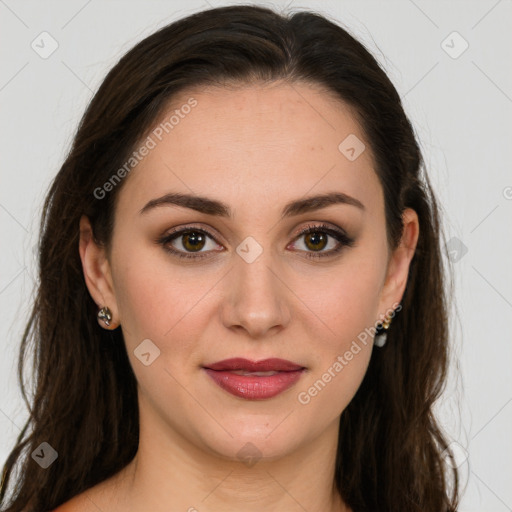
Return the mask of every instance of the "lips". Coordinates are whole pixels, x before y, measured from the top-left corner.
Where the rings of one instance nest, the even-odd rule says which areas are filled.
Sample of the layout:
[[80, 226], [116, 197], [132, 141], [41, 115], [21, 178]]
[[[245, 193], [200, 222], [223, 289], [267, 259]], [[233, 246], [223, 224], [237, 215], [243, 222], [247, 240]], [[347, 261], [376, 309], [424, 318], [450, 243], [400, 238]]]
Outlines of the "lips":
[[276, 358], [267, 359], [255, 362], [242, 358], [233, 358], [224, 360], [211, 364], [205, 365], [205, 368], [218, 371], [237, 371], [239, 370], [249, 372], [283, 372], [300, 370], [304, 368], [304, 367], [287, 360]]
[[220, 387], [232, 395], [249, 400], [262, 400], [271, 398], [283, 392], [295, 384], [301, 377], [305, 368], [290, 361], [274, 358], [255, 362], [242, 358], [234, 358], [203, 366], [204, 372]]

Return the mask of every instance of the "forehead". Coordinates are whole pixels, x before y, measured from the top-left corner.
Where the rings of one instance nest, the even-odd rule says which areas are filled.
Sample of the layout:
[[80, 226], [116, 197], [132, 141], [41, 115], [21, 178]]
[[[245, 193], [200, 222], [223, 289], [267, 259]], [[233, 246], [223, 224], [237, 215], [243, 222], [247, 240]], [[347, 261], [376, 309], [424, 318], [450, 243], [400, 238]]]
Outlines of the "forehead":
[[[374, 169], [370, 148], [350, 107], [319, 87], [302, 83], [275, 83], [262, 85], [247, 85], [239, 87], [211, 87], [181, 92], [157, 122], [149, 134], [153, 146], [131, 173], [122, 194], [125, 204], [138, 205], [169, 191], [178, 191], [215, 197], [229, 203], [237, 201], [236, 210], [242, 205], [261, 208], [309, 194], [330, 191], [340, 191], [356, 197], [365, 204], [369, 202], [377, 205], [380, 188]], [[359, 153], [364, 143], [365, 148], [356, 159], [347, 159], [345, 139], [360, 145], [355, 148]]]

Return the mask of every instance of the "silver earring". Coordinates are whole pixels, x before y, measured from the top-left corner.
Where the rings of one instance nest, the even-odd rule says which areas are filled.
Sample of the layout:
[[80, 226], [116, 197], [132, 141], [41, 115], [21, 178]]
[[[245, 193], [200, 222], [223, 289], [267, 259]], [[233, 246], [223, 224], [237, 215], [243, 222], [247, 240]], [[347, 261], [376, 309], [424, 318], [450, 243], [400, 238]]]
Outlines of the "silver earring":
[[384, 333], [377, 334], [374, 339], [374, 344], [375, 346], [380, 348], [384, 346], [386, 344], [387, 340], [387, 334], [386, 332], [382, 332]]
[[110, 323], [112, 319], [112, 314], [109, 308], [105, 306], [99, 310], [97, 315], [99, 320], [101, 320], [108, 326], [110, 326]]

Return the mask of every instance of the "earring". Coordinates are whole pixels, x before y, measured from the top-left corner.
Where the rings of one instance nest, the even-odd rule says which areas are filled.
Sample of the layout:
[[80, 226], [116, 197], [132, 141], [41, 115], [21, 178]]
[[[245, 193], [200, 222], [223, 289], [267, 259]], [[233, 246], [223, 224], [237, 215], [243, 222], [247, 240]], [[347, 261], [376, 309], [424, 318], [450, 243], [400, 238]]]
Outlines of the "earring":
[[112, 314], [110, 310], [106, 305], [99, 310], [97, 315], [98, 319], [102, 321], [108, 326], [110, 326], [110, 323], [112, 319]]
[[387, 316], [381, 324], [377, 326], [377, 330], [374, 341], [374, 345], [380, 348], [386, 344], [387, 340], [387, 330], [391, 324], [392, 316]]

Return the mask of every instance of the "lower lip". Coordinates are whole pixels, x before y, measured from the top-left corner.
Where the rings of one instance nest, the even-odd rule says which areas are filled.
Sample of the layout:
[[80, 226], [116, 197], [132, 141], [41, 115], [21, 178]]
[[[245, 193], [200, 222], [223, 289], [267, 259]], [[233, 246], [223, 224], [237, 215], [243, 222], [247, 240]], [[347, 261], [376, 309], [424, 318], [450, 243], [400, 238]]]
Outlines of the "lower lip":
[[245, 376], [236, 374], [229, 371], [217, 371], [206, 368], [204, 368], [207, 374], [223, 389], [235, 396], [251, 400], [261, 400], [271, 398], [288, 389], [300, 379], [304, 369], [293, 371], [280, 372], [271, 376]]

